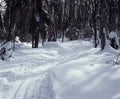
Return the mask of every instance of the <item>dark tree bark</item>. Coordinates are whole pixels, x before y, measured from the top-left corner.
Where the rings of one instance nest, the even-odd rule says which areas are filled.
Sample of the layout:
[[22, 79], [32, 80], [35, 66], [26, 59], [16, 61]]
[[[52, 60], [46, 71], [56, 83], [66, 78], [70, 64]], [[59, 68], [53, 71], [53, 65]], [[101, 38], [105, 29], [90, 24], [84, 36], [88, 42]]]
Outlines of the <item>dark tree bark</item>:
[[[105, 16], [106, 14], [105, 13], [107, 12], [105, 10], [106, 9], [106, 0], [102, 0], [100, 1], [100, 40], [101, 40], [101, 50], [103, 50], [105, 48], [105, 44], [106, 44], [105, 31], [104, 30], [106, 30], [106, 20], [105, 19], [106, 19], [106, 16]], [[105, 8], [103, 9], [103, 8]], [[103, 30], [103, 29], [105, 29]]]
[[1, 13], [0, 14], [0, 29], [3, 29], [3, 26]]
[[96, 20], [97, 12], [97, 8], [96, 10], [97, 5], [96, 2], [97, 4], [96, 0], [94, 0], [93, 9], [94, 7], [93, 14], [93, 23], [94, 35], [94, 43], [95, 45], [94, 46], [96, 49], [97, 45], [97, 32], [96, 27], [97, 29], [96, 24]]

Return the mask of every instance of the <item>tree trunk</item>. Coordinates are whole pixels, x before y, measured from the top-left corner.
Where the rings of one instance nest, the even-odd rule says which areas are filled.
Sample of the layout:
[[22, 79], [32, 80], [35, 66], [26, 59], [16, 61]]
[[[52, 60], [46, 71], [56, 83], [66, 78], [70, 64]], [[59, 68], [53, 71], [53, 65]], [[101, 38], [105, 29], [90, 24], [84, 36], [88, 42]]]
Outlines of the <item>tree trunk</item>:
[[102, 51], [105, 47], [106, 42], [105, 39], [105, 35], [103, 31], [103, 28], [101, 26], [100, 31], [101, 43], [101, 49]]

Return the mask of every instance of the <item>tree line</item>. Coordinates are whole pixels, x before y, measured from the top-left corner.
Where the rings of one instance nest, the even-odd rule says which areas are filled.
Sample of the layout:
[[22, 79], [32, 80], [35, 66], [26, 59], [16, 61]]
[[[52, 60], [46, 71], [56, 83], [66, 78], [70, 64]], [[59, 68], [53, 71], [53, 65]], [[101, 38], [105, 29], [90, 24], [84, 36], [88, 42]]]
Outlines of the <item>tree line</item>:
[[14, 45], [15, 41], [15, 37], [18, 36], [22, 42], [32, 41], [32, 47], [34, 48], [38, 48], [39, 39], [41, 38], [42, 42], [43, 45], [46, 40], [49, 41], [55, 41], [58, 39], [56, 38], [61, 38], [63, 42], [65, 37], [69, 38], [69, 40], [74, 40], [87, 38], [91, 38], [93, 34], [94, 38], [94, 47], [96, 47], [100, 44], [102, 51], [105, 47], [106, 43], [106, 39], [110, 38], [108, 36], [111, 31], [115, 31], [120, 29], [120, 10], [119, 12], [120, 6], [120, 0], [2, 0], [0, 6], [1, 11], [0, 12], [1, 16], [0, 17], [0, 41], [9, 41], [13, 42]]

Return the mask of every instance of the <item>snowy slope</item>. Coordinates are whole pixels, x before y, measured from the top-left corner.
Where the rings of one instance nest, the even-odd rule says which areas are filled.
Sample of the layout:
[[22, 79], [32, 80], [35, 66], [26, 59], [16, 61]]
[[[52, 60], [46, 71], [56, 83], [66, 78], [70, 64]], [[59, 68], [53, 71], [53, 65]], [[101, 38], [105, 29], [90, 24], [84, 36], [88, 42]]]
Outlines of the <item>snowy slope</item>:
[[93, 48], [93, 46], [91, 42], [85, 41], [73, 41], [71, 42], [63, 42], [65, 43], [57, 42], [45, 43], [45, 45], [40, 47], [37, 49], [31, 49], [31, 45], [26, 43], [22, 44], [17, 44], [17, 48], [14, 53], [14, 57], [12, 58], [8, 61], [0, 61], [0, 99], [120, 99], [120, 70], [119, 65], [114, 65], [111, 63], [105, 63], [110, 60], [114, 57], [114, 56], [118, 54], [118, 52], [110, 47], [111, 46], [106, 46], [105, 51], [101, 51], [98, 47], [97, 49]]

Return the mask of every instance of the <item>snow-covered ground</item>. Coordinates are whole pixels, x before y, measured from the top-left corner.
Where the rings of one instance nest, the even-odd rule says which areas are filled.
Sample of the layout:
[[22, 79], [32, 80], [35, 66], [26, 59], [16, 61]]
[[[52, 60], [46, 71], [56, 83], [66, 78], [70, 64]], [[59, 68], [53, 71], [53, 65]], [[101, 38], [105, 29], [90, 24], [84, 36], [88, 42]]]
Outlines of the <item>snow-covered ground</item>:
[[57, 42], [45, 43], [45, 45], [41, 46], [37, 49], [32, 49], [30, 44], [17, 44], [17, 47], [14, 53], [12, 58], [8, 61], [1, 61], [0, 59], [0, 99], [120, 99], [120, 65], [113, 65], [112, 63], [108, 63], [108, 61], [112, 59], [114, 56], [118, 54], [118, 52], [108, 46], [107, 45], [104, 51], [102, 51], [98, 48], [93, 48], [93, 46], [91, 42], [87, 41], [73, 41], [71, 42], [63, 42], [65, 43]]

